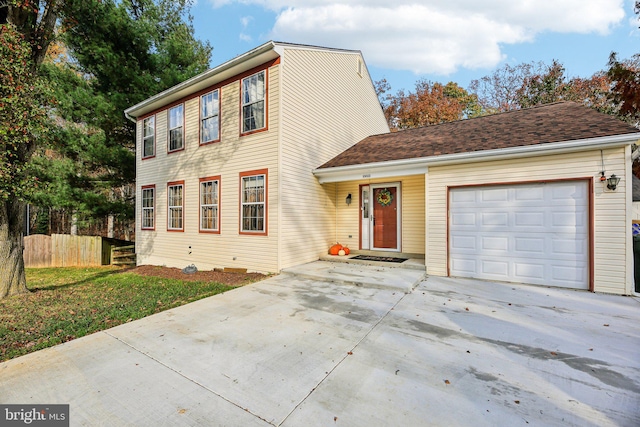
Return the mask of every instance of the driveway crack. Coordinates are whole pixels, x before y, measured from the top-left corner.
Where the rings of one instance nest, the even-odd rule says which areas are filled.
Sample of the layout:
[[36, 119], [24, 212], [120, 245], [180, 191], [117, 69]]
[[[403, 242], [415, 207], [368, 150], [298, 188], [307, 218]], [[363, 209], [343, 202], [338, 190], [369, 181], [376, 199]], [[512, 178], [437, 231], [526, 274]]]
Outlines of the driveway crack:
[[196, 385], [218, 397], [240, 409], [247, 413], [248, 413], [270, 425], [277, 426], [274, 423], [269, 421], [246, 408], [227, 398], [214, 390], [195, 380], [187, 376], [169, 365], [154, 357], [148, 353], [123, 340], [118, 337], [111, 334], [107, 331], [103, 331], [103, 333], [120, 342], [142, 355], [143, 355], [187, 380], [188, 381]]
[[404, 293], [400, 299], [379, 318], [371, 327], [356, 343], [325, 375], [309, 392], [309, 393], [302, 398], [299, 403], [295, 405], [293, 409], [276, 425], [279, 426], [283, 425], [286, 421], [316, 390], [348, 357], [353, 354], [353, 352], [377, 327], [395, 308], [408, 294]]

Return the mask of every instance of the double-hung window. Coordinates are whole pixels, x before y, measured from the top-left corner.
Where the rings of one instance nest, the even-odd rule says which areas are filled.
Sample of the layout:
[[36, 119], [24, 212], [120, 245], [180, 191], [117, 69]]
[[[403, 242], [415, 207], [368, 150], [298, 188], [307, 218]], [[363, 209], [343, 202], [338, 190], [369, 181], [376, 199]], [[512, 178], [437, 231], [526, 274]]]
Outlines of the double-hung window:
[[200, 140], [200, 144], [206, 144], [214, 141], [219, 140], [219, 90], [214, 90], [214, 91], [201, 96], [201, 110], [200, 117], [201, 123]]
[[266, 85], [266, 73], [264, 70], [242, 80], [242, 132], [246, 133], [262, 129], [266, 127], [266, 110], [265, 105]]
[[143, 122], [143, 138], [142, 157], [145, 158], [153, 157], [155, 154], [155, 116], [151, 116], [144, 119]]
[[150, 185], [148, 186], [142, 186], [142, 211], [141, 228], [144, 230], [155, 230], [155, 185]]
[[168, 211], [167, 215], [168, 221], [167, 228], [171, 231], [183, 231], [184, 211], [184, 181], [178, 181], [176, 182], [171, 182], [167, 184], [168, 203], [167, 204]]
[[184, 148], [184, 134], [183, 130], [184, 126], [184, 105], [181, 104], [169, 109], [169, 152], [180, 150]]
[[220, 212], [219, 205], [220, 183], [220, 176], [214, 176], [216, 177], [200, 178], [200, 231], [203, 232], [220, 233]]
[[267, 169], [263, 170], [240, 173], [241, 205], [241, 217], [240, 232], [254, 234], [267, 234]]

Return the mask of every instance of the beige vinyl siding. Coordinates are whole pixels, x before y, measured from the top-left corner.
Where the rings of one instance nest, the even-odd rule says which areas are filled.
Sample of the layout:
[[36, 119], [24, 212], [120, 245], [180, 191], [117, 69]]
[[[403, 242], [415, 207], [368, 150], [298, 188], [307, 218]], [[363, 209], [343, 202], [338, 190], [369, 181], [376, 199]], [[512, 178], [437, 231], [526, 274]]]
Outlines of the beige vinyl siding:
[[447, 186], [453, 186], [498, 183], [516, 183], [539, 180], [550, 180], [576, 178], [592, 178], [594, 182], [594, 277], [595, 291], [623, 294], [631, 291], [632, 271], [628, 267], [631, 249], [629, 236], [631, 219], [630, 198], [624, 190], [629, 172], [625, 162], [630, 162], [630, 153], [627, 147], [603, 150], [604, 161], [607, 177], [614, 173], [622, 178], [619, 190], [614, 192], [606, 190], [606, 185], [599, 181], [599, 173], [602, 169], [601, 152], [597, 150], [575, 153], [486, 162], [469, 163], [429, 168], [428, 174], [427, 215], [427, 273], [435, 275], [447, 276]]
[[632, 219], [635, 220], [640, 220], [640, 202], [633, 202], [632, 209]]
[[[336, 199], [334, 185], [320, 185], [312, 174], [313, 170], [362, 139], [368, 135], [388, 132], [388, 127], [366, 68], [362, 66], [362, 77], [358, 73], [359, 54], [316, 49], [285, 48], [281, 61], [282, 73], [282, 84], [281, 183], [281, 217], [280, 268], [314, 260], [327, 251], [330, 245], [336, 238], [335, 218]], [[353, 234], [357, 242], [357, 230]]]
[[[139, 264], [163, 265], [182, 268], [193, 263], [200, 269], [207, 270], [217, 267], [230, 267], [247, 268], [251, 271], [274, 272], [278, 270], [277, 244], [278, 240], [278, 167], [279, 93], [280, 79], [279, 66], [275, 65], [268, 70], [268, 130], [240, 137], [240, 81], [236, 80], [221, 88], [221, 142], [199, 146], [199, 96], [185, 102], [185, 151], [166, 153], [167, 117], [166, 109], [156, 114], [157, 154], [155, 159], [140, 161], [140, 143], [137, 144], [137, 190], [139, 195], [142, 185], [156, 184], [156, 231], [140, 230], [140, 199], [136, 200], [136, 247]], [[268, 168], [268, 236], [239, 235], [239, 173]], [[199, 233], [199, 178], [220, 175], [221, 179], [220, 208], [220, 234]], [[167, 232], [167, 182], [184, 180], [185, 212], [184, 232]], [[141, 141], [142, 128], [139, 120], [137, 141]]]
[[[360, 186], [381, 183], [390, 183], [401, 182], [401, 251], [405, 253], [418, 254], [425, 254], [425, 184], [424, 175], [388, 178], [381, 181], [364, 180], [338, 183], [336, 192], [337, 228], [336, 240], [351, 249], [360, 249], [360, 208], [361, 204], [360, 197]], [[347, 206], [345, 199], [349, 193], [353, 196], [351, 205]]]

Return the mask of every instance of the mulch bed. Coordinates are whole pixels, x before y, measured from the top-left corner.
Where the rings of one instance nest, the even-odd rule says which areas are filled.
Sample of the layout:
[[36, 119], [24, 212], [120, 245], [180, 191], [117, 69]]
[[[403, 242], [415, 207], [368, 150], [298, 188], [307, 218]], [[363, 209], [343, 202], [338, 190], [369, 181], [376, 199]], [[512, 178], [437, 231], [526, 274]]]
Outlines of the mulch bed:
[[216, 282], [231, 286], [239, 286], [251, 282], [262, 280], [269, 276], [259, 273], [229, 273], [213, 271], [204, 271], [200, 270], [192, 274], [184, 274], [181, 269], [157, 266], [145, 265], [125, 270], [143, 276], [150, 276], [189, 281]]

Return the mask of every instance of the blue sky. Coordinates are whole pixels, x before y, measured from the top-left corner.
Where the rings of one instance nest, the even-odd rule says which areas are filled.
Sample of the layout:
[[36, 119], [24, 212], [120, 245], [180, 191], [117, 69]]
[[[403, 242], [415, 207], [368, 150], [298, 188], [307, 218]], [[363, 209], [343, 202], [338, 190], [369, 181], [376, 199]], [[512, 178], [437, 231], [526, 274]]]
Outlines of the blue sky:
[[611, 51], [616, 51], [622, 59], [640, 52], [640, 32], [638, 18], [633, 12], [634, 0], [393, 0], [200, 0], [192, 7], [196, 37], [210, 42], [214, 48], [211, 65], [215, 66], [270, 40], [361, 50], [373, 79], [387, 78], [393, 93], [400, 89], [412, 90], [416, 81], [421, 78], [445, 83], [451, 80], [466, 88], [470, 81], [489, 74], [505, 63], [516, 65], [523, 62], [542, 61], [548, 64], [556, 58], [564, 65], [569, 76], [587, 77], [605, 68]]

